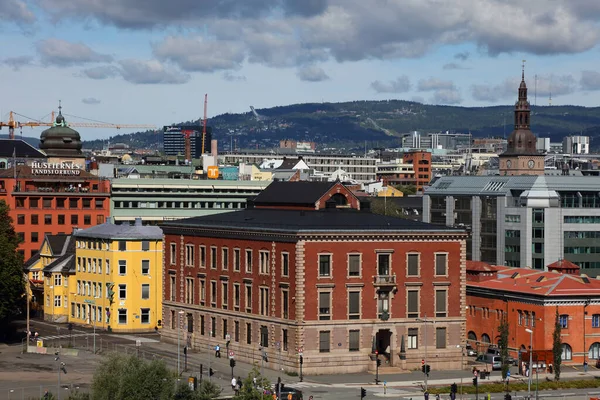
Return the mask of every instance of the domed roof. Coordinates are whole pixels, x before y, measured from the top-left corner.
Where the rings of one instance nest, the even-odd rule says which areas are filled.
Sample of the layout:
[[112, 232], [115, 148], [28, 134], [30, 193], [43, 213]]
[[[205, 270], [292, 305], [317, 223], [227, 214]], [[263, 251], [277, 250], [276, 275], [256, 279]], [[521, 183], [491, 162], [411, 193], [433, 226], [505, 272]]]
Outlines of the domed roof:
[[59, 157], [82, 157], [82, 144], [80, 134], [76, 131], [68, 127], [65, 119], [61, 112], [61, 108], [59, 105], [59, 113], [53, 126], [50, 128], [43, 131], [40, 138], [40, 149], [44, 151], [48, 156]]
[[514, 154], [537, 154], [536, 143], [537, 139], [535, 135], [531, 130], [523, 129], [515, 129], [510, 135], [508, 139], [507, 148], [507, 153]]

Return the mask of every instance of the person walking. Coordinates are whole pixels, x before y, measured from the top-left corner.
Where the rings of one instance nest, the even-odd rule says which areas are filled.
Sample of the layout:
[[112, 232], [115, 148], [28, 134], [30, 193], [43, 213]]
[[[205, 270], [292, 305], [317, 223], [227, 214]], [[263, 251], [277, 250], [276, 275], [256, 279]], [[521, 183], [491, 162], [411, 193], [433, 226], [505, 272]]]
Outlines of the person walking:
[[235, 377], [233, 377], [231, 381], [232, 390], [235, 392], [237, 384], [237, 381]]
[[220, 346], [217, 344], [215, 348], [215, 356], [216, 358], [220, 358], [221, 357], [220, 352]]

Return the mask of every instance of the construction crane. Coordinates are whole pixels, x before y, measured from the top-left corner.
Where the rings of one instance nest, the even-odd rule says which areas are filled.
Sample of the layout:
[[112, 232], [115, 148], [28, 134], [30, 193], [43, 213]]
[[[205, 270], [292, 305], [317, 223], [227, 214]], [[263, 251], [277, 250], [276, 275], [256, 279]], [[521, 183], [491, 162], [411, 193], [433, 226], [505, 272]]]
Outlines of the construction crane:
[[205, 150], [205, 144], [207, 129], [207, 94], [205, 94], [204, 107], [203, 129], [202, 136], [202, 154], [204, 154]]
[[[9, 139], [14, 139], [14, 132], [15, 128], [49, 126], [53, 126], [56, 124], [54, 111], [51, 112], [51, 122], [37, 121], [32, 121], [22, 122], [15, 120], [15, 115], [23, 118], [32, 119], [10, 110], [8, 122], [4, 122], [0, 121], [0, 129], [3, 127], [8, 127], [9, 131]], [[70, 123], [67, 125], [71, 127], [88, 128], [103, 128], [122, 129], [120, 128], [129, 129], [156, 129], [156, 126], [152, 125], [136, 124], [119, 124], [107, 123], [96, 121], [91, 122], [80, 122]], [[59, 102], [59, 114], [61, 114], [62, 107]]]
[[[197, 131], [189, 129], [185, 129], [180, 131], [185, 137], [185, 156], [187, 160], [191, 162], [192, 158], [191, 149], [191, 136]], [[207, 126], [207, 94], [205, 94], [204, 107], [204, 113], [203, 124], [202, 137], [201, 154], [205, 154], [205, 142]]]

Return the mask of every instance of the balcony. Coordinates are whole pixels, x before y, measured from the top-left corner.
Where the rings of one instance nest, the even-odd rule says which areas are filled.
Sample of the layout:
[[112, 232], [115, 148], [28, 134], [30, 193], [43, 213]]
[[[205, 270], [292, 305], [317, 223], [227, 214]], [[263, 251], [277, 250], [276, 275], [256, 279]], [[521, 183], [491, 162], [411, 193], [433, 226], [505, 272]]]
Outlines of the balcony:
[[373, 277], [374, 279], [374, 286], [379, 287], [383, 287], [396, 286], [396, 275], [377, 275]]

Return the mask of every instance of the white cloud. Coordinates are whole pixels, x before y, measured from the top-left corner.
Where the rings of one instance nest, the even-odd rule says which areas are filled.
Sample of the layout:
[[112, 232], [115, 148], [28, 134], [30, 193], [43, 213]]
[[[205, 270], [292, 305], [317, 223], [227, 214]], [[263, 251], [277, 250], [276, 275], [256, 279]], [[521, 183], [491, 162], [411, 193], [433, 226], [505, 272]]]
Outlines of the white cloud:
[[382, 82], [378, 80], [371, 82], [371, 86], [376, 92], [381, 93], [404, 93], [409, 91], [411, 87], [410, 81], [407, 75], [401, 75], [397, 79], [387, 82]]
[[80, 65], [88, 63], [105, 62], [110, 62], [113, 60], [112, 56], [98, 53], [94, 51], [89, 47], [82, 43], [76, 43], [54, 38], [38, 41], [35, 46], [42, 63], [45, 65], [62, 66], [67, 66]]
[[322, 68], [315, 66], [308, 66], [301, 68], [297, 71], [297, 75], [299, 79], [303, 81], [314, 82], [324, 81], [329, 79], [329, 77]]
[[166, 67], [156, 60], [148, 60], [127, 59], [118, 61], [120, 68], [120, 75], [127, 81], [136, 84], [181, 84], [186, 83], [191, 79], [190, 75]]
[[89, 105], [97, 105], [101, 103], [101, 100], [97, 99], [93, 97], [87, 97], [89, 98], [84, 98], [82, 99], [82, 103]]

